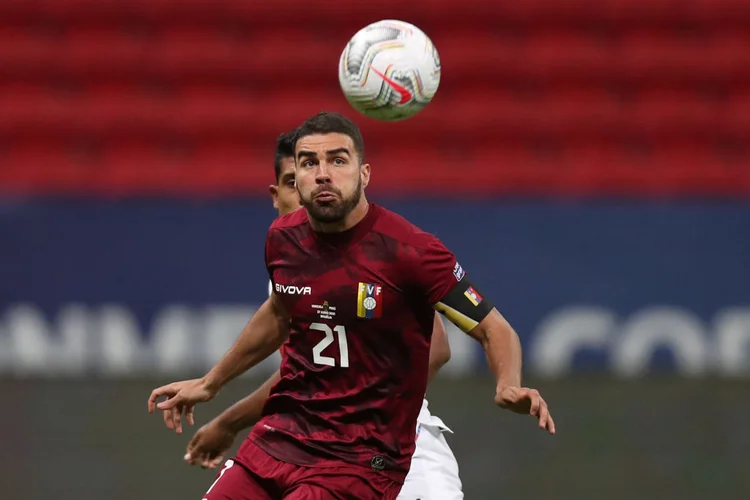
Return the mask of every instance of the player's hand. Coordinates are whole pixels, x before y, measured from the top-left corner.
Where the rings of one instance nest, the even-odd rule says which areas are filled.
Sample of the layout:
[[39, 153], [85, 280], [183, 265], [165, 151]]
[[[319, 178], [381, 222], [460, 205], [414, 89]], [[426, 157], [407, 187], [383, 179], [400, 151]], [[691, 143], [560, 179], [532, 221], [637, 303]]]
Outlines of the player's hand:
[[187, 446], [187, 452], [184, 458], [190, 465], [198, 464], [205, 468], [215, 468], [221, 464], [224, 455], [232, 445], [236, 437], [236, 432], [232, 431], [228, 426], [223, 425], [216, 419], [201, 427], [198, 431], [197, 431]]
[[546, 430], [551, 434], [555, 434], [555, 425], [548, 408], [547, 404], [536, 389], [517, 387], [498, 387], [495, 398], [495, 403], [502, 408], [521, 414], [529, 414], [538, 418], [539, 427]]
[[[165, 423], [168, 428], [178, 433], [182, 433], [182, 419], [183, 413], [188, 425], [194, 425], [194, 408], [197, 403], [208, 401], [215, 396], [215, 392], [209, 389], [203, 378], [176, 382], [160, 387], [152, 391], [148, 401], [148, 412], [152, 413], [157, 409], [162, 410]], [[165, 395], [167, 399], [157, 404], [157, 400]]]

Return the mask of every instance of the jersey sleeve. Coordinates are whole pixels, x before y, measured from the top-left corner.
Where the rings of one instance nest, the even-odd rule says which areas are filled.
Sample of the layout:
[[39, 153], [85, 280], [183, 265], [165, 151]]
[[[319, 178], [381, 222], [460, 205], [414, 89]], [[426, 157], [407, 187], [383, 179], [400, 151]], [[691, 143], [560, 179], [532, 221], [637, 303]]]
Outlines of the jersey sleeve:
[[274, 259], [274, 254], [273, 250], [274, 246], [272, 242], [273, 236], [273, 230], [269, 230], [266, 237], [265, 246], [265, 263], [266, 269], [269, 275], [269, 297], [272, 292], [274, 286], [273, 279], [273, 274], [272, 263]]
[[418, 257], [417, 261], [407, 263], [411, 268], [415, 284], [433, 306], [442, 300], [448, 293], [463, 277], [464, 272], [453, 253], [449, 251], [437, 237], [426, 233], [420, 233], [414, 240], [415, 247]]
[[479, 324], [491, 311], [494, 307], [490, 301], [483, 297], [477, 286], [471, 283], [463, 268], [457, 261], [455, 255], [446, 248], [439, 239], [431, 235], [426, 235], [430, 237], [420, 236], [421, 242], [418, 248], [419, 262], [413, 263], [414, 275], [415, 282], [434, 308], [445, 315], [449, 320], [465, 332], [469, 332]]
[[[270, 298], [274, 291], [273, 272], [270, 265], [272, 261], [272, 254], [270, 253], [274, 246], [271, 243], [271, 231], [269, 231], [266, 238], [265, 251], [265, 262], [268, 273], [270, 278], [268, 284], [268, 295]], [[280, 346], [279, 351], [282, 357], [285, 355], [285, 348], [286, 342]]]

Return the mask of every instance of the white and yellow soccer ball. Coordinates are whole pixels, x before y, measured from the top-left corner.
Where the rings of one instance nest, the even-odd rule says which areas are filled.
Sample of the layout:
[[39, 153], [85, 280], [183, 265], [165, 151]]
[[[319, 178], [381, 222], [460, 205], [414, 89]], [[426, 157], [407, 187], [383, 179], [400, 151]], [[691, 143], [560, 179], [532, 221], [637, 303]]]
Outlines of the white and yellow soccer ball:
[[441, 73], [441, 64], [437, 50], [426, 34], [416, 26], [402, 21], [392, 20], [383, 20], [367, 26], [356, 33], [350, 40], [342, 52], [339, 63], [339, 82], [344, 95], [353, 108], [367, 116], [381, 121], [396, 121], [412, 117], [420, 111], [432, 100], [438, 89]]

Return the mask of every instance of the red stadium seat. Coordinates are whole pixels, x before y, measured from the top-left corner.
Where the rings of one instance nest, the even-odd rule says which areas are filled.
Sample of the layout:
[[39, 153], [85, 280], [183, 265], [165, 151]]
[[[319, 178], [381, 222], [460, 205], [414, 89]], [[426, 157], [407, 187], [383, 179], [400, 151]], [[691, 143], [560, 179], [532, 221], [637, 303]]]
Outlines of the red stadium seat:
[[[319, 110], [341, 111], [357, 119], [367, 140], [368, 159], [378, 166], [372, 187], [389, 192], [569, 193], [666, 194], [693, 193], [750, 193], [750, 4], [743, 0], [526, 0], [514, 2], [462, 1], [460, 10], [452, 0], [318, 3], [314, 28], [309, 28], [309, 4], [300, 0], [265, 2], [225, 0], [8, 0], [0, 6], [0, 187], [11, 191], [208, 194], [264, 192], [269, 181], [267, 167], [276, 136]], [[361, 117], [348, 106], [338, 87], [336, 68], [343, 45], [359, 26], [384, 17], [409, 19], [426, 30], [438, 47], [445, 70], [435, 102], [412, 120], [387, 124]]]

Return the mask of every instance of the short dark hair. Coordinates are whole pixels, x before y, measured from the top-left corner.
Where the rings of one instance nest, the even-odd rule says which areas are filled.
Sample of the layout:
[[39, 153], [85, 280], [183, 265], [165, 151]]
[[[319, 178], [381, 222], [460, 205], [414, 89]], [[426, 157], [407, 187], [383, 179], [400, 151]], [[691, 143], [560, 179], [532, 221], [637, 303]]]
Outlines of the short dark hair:
[[293, 148], [294, 149], [298, 140], [303, 137], [315, 134], [321, 134], [340, 133], [349, 136], [352, 140], [355, 150], [360, 162], [364, 163], [364, 142], [359, 128], [352, 120], [341, 114], [333, 112], [320, 112], [305, 120], [296, 130]]
[[281, 164], [284, 159], [294, 157], [295, 137], [295, 131], [283, 133], [277, 138], [277, 142], [274, 161], [274, 165], [275, 177], [277, 184], [280, 180], [281, 172]]

